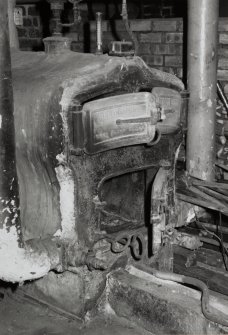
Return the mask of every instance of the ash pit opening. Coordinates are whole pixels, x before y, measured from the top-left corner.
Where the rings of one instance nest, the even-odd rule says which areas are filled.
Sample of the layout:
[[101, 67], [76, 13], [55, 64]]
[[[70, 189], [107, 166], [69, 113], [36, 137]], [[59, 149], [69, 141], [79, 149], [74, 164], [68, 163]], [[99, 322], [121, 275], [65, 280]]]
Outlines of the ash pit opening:
[[151, 201], [151, 191], [154, 178], [158, 170], [156, 167], [152, 167], [148, 169], [136, 170], [113, 177], [107, 177], [107, 179], [100, 183], [99, 190], [99, 197], [101, 202], [105, 204], [101, 210], [100, 229], [105, 231], [109, 234], [115, 233], [122, 230], [131, 229], [135, 229], [149, 226], [150, 221]]

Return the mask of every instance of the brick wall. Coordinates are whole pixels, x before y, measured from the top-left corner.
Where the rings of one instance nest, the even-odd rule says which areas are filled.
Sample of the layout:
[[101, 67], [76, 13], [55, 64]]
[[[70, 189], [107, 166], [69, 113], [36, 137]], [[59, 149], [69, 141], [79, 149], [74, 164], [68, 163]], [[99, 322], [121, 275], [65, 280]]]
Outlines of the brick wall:
[[[149, 65], [164, 71], [172, 73], [181, 78], [183, 74], [183, 61], [186, 60], [186, 55], [183, 56], [183, 20], [180, 18], [172, 18], [168, 19], [148, 19], [130, 20], [132, 30], [137, 37], [140, 43], [139, 54], [145, 61]], [[18, 28], [20, 47], [23, 50], [38, 50], [43, 48], [42, 39], [42, 27], [40, 15], [38, 8], [34, 5], [23, 5], [23, 21], [23, 26]], [[96, 48], [96, 23], [92, 21], [82, 25], [81, 30], [75, 31], [74, 27], [70, 32], [65, 35], [72, 38], [72, 50], [80, 52], [95, 52]], [[226, 93], [228, 94], [228, 18], [220, 18], [219, 25], [219, 46], [218, 79], [224, 81]], [[118, 20], [114, 21], [103, 21], [103, 34], [104, 52], [108, 52], [110, 42], [114, 40], [129, 40], [128, 34], [122, 21]]]
[[[180, 18], [173, 18], [169, 19], [155, 19], [131, 20], [130, 22], [132, 31], [138, 38], [140, 45], [139, 54], [145, 61], [149, 65], [164, 71], [172, 73], [181, 78], [183, 74], [183, 61], [186, 60], [186, 55], [183, 51], [183, 20]], [[228, 94], [228, 18], [220, 18], [219, 25], [219, 45], [218, 80], [227, 81], [227, 85], [225, 87], [227, 94]], [[86, 30], [80, 32], [67, 34], [73, 39], [72, 49], [75, 51], [88, 52], [95, 52], [96, 48], [96, 26], [95, 22], [90, 22], [89, 27], [87, 26]], [[122, 40], [120, 39], [130, 40], [122, 21], [117, 21], [113, 22], [103, 21], [103, 35], [104, 51], [108, 52], [109, 43], [113, 40]]]
[[[182, 19], [139, 19], [139, 20], [130, 20], [131, 29], [137, 37], [140, 44], [139, 50], [139, 54], [145, 61], [149, 65], [174, 74], [182, 78], [183, 30], [183, 23]], [[84, 30], [84, 32], [80, 32], [76, 35], [70, 32], [69, 36], [74, 40], [72, 45], [73, 51], [80, 51], [95, 52], [96, 48], [96, 22], [90, 22], [90, 26], [87, 30], [91, 32], [87, 37]], [[129, 36], [122, 21], [117, 21], [113, 22], [103, 21], [103, 43], [104, 51], [107, 52], [111, 41], [116, 40], [129, 40]], [[86, 42], [84, 37], [86, 35]], [[88, 46], [88, 41], [90, 42]]]
[[17, 26], [19, 41], [20, 49], [23, 50], [34, 50], [34, 51], [43, 49], [42, 34], [43, 34], [42, 29], [40, 14], [36, 6], [37, 5], [22, 5], [16, 7], [21, 7], [23, 12], [23, 25], [21, 26]]

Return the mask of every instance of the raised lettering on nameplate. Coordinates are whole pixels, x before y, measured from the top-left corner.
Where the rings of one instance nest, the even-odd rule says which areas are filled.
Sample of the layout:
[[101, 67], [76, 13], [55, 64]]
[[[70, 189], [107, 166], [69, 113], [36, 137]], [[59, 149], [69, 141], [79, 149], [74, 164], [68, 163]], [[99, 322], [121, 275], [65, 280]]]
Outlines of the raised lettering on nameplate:
[[85, 145], [84, 149], [87, 153], [91, 154], [120, 147], [145, 143], [152, 141], [155, 135], [155, 126], [158, 117], [157, 113], [157, 109], [154, 97], [151, 93], [145, 92], [140, 92], [138, 93], [131, 93], [95, 100], [87, 103], [83, 106], [82, 115], [83, 123], [84, 127]]

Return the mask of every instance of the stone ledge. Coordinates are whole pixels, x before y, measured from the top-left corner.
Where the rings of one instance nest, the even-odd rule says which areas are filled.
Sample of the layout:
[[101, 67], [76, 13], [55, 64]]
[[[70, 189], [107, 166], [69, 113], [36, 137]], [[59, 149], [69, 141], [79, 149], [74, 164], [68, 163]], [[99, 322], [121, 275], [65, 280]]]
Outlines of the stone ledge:
[[198, 292], [198, 300], [195, 293], [183, 294], [183, 286], [172, 282], [162, 281], [158, 282], [158, 280], [153, 281], [140, 278], [130, 274], [122, 269], [110, 274], [108, 280], [108, 302], [117, 315], [131, 320], [148, 331], [158, 334], [165, 334], [198, 335], [211, 334], [215, 335], [224, 333], [224, 329], [205, 319], [201, 311], [201, 307], [200, 296]]

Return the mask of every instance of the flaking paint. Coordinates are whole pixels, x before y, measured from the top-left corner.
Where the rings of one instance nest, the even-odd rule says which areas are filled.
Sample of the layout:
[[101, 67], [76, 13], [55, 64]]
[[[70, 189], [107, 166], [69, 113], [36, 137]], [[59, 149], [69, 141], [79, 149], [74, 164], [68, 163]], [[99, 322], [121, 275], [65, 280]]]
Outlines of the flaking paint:
[[51, 267], [51, 262], [49, 257], [48, 252], [35, 252], [31, 250], [27, 250], [19, 247], [18, 242], [18, 233], [15, 226], [13, 226], [9, 229], [4, 225], [0, 232], [0, 269], [1, 267], [0, 275], [0, 279], [4, 281], [11, 282], [23, 282], [26, 280], [30, 280], [39, 278], [44, 276], [50, 271]]
[[56, 174], [60, 187], [60, 201], [61, 223], [61, 228], [62, 228], [61, 232], [60, 237], [64, 239], [76, 239], [75, 228], [75, 224], [74, 201], [74, 181], [72, 172], [70, 168], [61, 164], [55, 168]]

